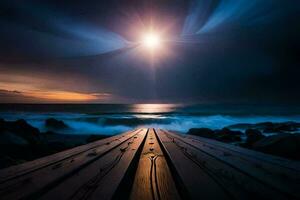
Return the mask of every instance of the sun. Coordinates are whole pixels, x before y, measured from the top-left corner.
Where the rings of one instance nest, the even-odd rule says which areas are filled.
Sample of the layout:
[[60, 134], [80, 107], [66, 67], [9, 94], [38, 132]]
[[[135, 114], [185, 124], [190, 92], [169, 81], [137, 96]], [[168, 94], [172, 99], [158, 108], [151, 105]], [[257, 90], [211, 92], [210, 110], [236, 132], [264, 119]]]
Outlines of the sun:
[[142, 41], [143, 46], [149, 49], [154, 49], [158, 48], [161, 44], [161, 40], [159, 35], [155, 33], [151, 32], [152, 33], [148, 33], [143, 36]]

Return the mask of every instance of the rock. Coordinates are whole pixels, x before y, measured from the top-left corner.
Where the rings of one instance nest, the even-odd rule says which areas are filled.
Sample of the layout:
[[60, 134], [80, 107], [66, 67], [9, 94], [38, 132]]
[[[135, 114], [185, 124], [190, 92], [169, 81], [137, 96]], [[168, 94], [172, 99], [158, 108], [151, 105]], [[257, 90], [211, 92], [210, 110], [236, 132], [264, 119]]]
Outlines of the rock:
[[239, 124], [235, 124], [227, 126], [226, 128], [233, 129], [245, 129], [250, 128], [254, 125], [253, 124], [247, 123], [237, 123]]
[[187, 134], [192, 135], [203, 137], [208, 138], [214, 138], [214, 131], [208, 128], [191, 128], [187, 133]]
[[265, 137], [266, 138], [260, 140], [252, 145], [253, 149], [259, 151], [266, 153], [283, 157], [290, 159], [300, 160], [300, 153], [299, 155], [300, 149], [300, 133], [294, 134], [281, 133], [276, 135]]
[[48, 135], [57, 135], [58, 133], [51, 131], [47, 131], [43, 134]]
[[5, 121], [2, 119], [0, 119], [0, 133], [2, 133], [4, 131], [5, 127]]
[[191, 128], [187, 133], [187, 134], [194, 135], [207, 138], [218, 140], [224, 142], [236, 142], [241, 141], [241, 137], [242, 133], [241, 131], [234, 131], [227, 128], [224, 128], [220, 130], [212, 130], [208, 128]]
[[242, 133], [241, 131], [234, 131], [227, 128], [224, 128], [220, 130], [216, 130], [214, 135], [217, 140], [224, 142], [236, 142], [241, 141], [241, 137]]
[[15, 122], [13, 126], [15, 127], [15, 128], [14, 132], [19, 135], [21, 136], [30, 142], [35, 144], [39, 143], [39, 138], [40, 132], [37, 128], [33, 127], [26, 122], [26, 121], [22, 119]]
[[72, 136], [60, 134], [50, 131], [45, 133], [41, 133], [37, 128], [33, 127], [24, 120], [10, 121], [6, 121], [0, 118], [0, 168], [7, 167], [18, 163], [35, 159], [61, 151], [79, 145], [84, 144], [87, 137], [85, 134], [82, 139], [77, 136]]
[[288, 132], [292, 132], [297, 130], [298, 128], [298, 123], [292, 122], [285, 122], [283, 123], [275, 123], [271, 126], [269, 126], [264, 129], [264, 133], [271, 133]]
[[0, 145], [27, 145], [29, 144], [28, 141], [21, 137], [13, 133], [9, 132], [4, 132], [0, 134]]
[[45, 121], [45, 126], [49, 128], [56, 129], [64, 129], [69, 128], [63, 121], [55, 119], [56, 118], [50, 118]]
[[39, 139], [40, 132], [37, 128], [33, 127], [26, 122], [25, 120], [21, 119], [20, 120], [14, 121], [15, 122], [1, 120], [0, 123], [0, 134], [6, 133], [10, 134], [14, 134], [18, 136], [19, 136], [27, 141], [31, 144], [36, 144], [40, 142], [40, 137]]
[[237, 131], [231, 130], [228, 128], [224, 128], [220, 130], [216, 130], [215, 133], [224, 135], [228, 134], [235, 135], [240, 135], [238, 136], [242, 135], [242, 132], [241, 131]]
[[293, 132], [298, 130], [299, 127], [300, 129], [300, 123], [289, 121], [285, 122], [275, 123], [269, 122], [265, 122], [253, 124], [245, 123], [231, 125], [226, 128], [243, 129], [257, 129], [262, 131], [265, 133], [276, 133], [289, 132]]
[[243, 123], [235, 124], [228, 126], [227, 127], [227, 128], [234, 129], [263, 129], [274, 126], [272, 122], [263, 122], [261, 123], [252, 124], [250, 123]]
[[274, 126], [274, 123], [270, 122], [264, 122], [255, 124], [254, 123], [254, 127], [252, 128], [263, 129]]
[[246, 142], [246, 146], [247, 146], [251, 147], [254, 143], [266, 137], [257, 129], [247, 129], [245, 132], [245, 133], [247, 137]]

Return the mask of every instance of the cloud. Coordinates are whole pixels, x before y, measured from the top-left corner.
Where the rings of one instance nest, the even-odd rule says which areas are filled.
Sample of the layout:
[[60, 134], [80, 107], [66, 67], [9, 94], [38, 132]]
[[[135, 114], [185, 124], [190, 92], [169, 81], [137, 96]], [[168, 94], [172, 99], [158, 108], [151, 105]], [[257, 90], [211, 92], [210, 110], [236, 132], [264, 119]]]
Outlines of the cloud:
[[[48, 76], [48, 79], [40, 75], [33, 76], [23, 75], [18, 74], [18, 71], [13, 74], [9, 73], [5, 73], [0, 75], [0, 102], [8, 103], [31, 102], [41, 102], [45, 103], [50, 102], [103, 102], [111, 100], [113, 95], [109, 93], [105, 92], [93, 91], [83, 91], [85, 90], [77, 91], [71, 88], [77, 88], [75, 87], [70, 87], [70, 85], [75, 85], [74, 81], [69, 82], [67, 81], [60, 81], [61, 77], [55, 77], [55, 79]], [[77, 78], [77, 84], [79, 83], [85, 84]]]
[[15, 91], [6, 90], [2, 89], [0, 89], [0, 94], [1, 98], [3, 96], [11, 96], [22, 95], [22, 92], [18, 91], [15, 90]]
[[107, 93], [86, 93], [67, 91], [26, 91], [28, 92], [23, 92], [23, 95], [26, 96], [36, 98], [44, 101], [55, 102], [102, 102], [109, 99], [111, 95]]
[[[249, 0], [200, 0], [156, 1], [151, 8], [141, 1], [96, 1], [68, 3], [64, 0], [55, 6], [56, 0], [45, 3], [5, 0], [0, 2], [3, 12], [0, 21], [0, 26], [6, 27], [0, 30], [0, 89], [7, 90], [2, 95], [2, 100], [21, 101], [62, 101], [73, 99], [82, 102], [120, 102], [124, 103], [139, 102], [185, 102], [217, 102], [247, 103], [285, 101], [300, 102], [298, 74], [299, 74], [299, 12], [299, 3], [295, 1]], [[121, 48], [129, 40], [135, 42], [140, 34], [152, 22], [159, 31], [167, 30], [168, 41], [165, 47], [167, 53], [158, 50], [151, 61], [149, 54], [139, 51], [143, 48]], [[12, 92], [18, 90], [21, 94]], [[113, 51], [115, 47], [120, 49]]]
[[85, 93], [66, 91], [13, 91], [2, 89], [0, 89], [0, 102], [3, 103], [68, 103], [91, 102], [101, 102], [109, 100], [111, 97], [111, 95], [107, 93]]
[[18, 91], [13, 91], [2, 89], [0, 89], [0, 102], [3, 103], [26, 103], [39, 102], [36, 99], [29, 97], [24, 96], [22, 92]]
[[[23, 57], [29, 59], [34, 59], [37, 57], [43, 58], [64, 57], [95, 55], [105, 53], [126, 47], [128, 43], [128, 41], [118, 34], [101, 25], [92, 23], [75, 15], [68, 14], [58, 9], [38, 3], [27, 2], [25, 3], [21, 2], [9, 4], [4, 2], [0, 5], [3, 10], [7, 11], [2, 17], [0, 21], [0, 26], [6, 28], [0, 29], [0, 36], [3, 43], [1, 46], [8, 46], [8, 48], [4, 48], [0, 47], [1, 57], [5, 58], [4, 54], [10, 57]], [[11, 10], [15, 13], [11, 15]], [[13, 45], [10, 41], [13, 40]]]

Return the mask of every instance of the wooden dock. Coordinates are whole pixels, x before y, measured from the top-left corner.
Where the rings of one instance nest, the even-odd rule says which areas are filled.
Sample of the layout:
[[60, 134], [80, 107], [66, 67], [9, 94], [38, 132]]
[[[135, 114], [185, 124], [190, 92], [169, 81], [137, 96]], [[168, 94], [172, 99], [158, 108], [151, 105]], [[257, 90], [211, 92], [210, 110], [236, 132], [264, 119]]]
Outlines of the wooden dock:
[[180, 199], [241, 199], [245, 200], [249, 199], [289, 199], [300, 199], [300, 163], [238, 147], [232, 145], [194, 136], [189, 136], [158, 129], [138, 129], [52, 155], [5, 169], [0, 171], [0, 199], [88, 199], [102, 199], [162, 200], [167, 199], [173, 200]]

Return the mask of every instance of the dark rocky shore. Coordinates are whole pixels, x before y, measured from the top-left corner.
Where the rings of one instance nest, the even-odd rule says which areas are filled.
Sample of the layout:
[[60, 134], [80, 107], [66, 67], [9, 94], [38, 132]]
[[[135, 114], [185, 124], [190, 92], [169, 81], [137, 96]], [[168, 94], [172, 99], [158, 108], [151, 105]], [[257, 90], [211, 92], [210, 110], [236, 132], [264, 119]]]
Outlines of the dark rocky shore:
[[292, 122], [275, 123], [269, 122], [263, 122], [265, 123], [249, 124], [235, 124], [224, 128], [219, 130], [214, 130], [207, 128], [193, 128], [188, 131], [187, 134], [199, 136], [216, 140], [223, 142], [230, 143], [261, 152], [295, 160], [300, 160], [300, 131], [298, 132], [300, 128], [300, 123]]
[[[104, 135], [91, 135], [82, 133], [81, 135], [62, 134], [63, 130], [72, 129], [62, 121], [52, 118], [45, 120], [44, 126], [50, 131], [44, 132], [40, 132], [40, 130], [32, 126], [22, 119], [15, 121], [6, 121], [0, 118], [0, 168], [2, 168], [17, 164], [52, 154], [77, 146], [108, 137]], [[300, 127], [300, 123], [292, 122], [277, 123], [265, 122], [266, 123], [248, 124], [235, 124], [218, 130], [214, 130], [207, 128], [193, 128], [188, 131], [187, 134], [199, 136], [216, 140], [263, 152], [287, 158], [289, 159], [300, 160], [300, 133], [297, 132]]]
[[86, 134], [76, 135], [70, 135], [58, 133], [62, 130], [70, 128], [62, 121], [52, 118], [45, 120], [45, 127], [52, 131], [45, 132], [41, 132], [36, 128], [29, 125], [26, 121], [22, 119], [15, 121], [6, 121], [0, 118], [0, 168], [2, 168], [21, 163], [27, 161], [32, 160], [55, 153], [71, 148], [101, 139], [108, 137], [104, 135], [90, 135]]

